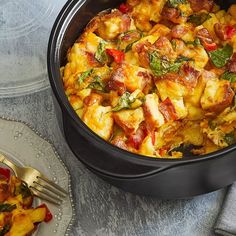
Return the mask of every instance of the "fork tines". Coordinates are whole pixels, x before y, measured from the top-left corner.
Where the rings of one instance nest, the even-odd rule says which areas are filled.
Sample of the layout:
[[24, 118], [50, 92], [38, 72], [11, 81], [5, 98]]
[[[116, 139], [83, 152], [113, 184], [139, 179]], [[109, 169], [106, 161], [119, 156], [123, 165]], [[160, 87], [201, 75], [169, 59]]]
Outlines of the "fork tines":
[[38, 196], [38, 197], [57, 205], [58, 205], [62, 204], [63, 200], [67, 195], [67, 192], [62, 188], [53, 182], [42, 176], [37, 176], [37, 181], [35, 181], [34, 180], [33, 185], [29, 186], [32, 191], [34, 195]]

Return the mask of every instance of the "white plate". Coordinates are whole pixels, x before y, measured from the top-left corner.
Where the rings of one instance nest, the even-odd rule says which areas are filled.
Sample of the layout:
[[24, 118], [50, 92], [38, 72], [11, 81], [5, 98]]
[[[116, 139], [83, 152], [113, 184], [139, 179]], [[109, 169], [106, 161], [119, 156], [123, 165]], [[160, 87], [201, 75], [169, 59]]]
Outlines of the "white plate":
[[[48, 206], [53, 215], [53, 220], [49, 223], [42, 223], [36, 233], [37, 236], [56, 236], [69, 235], [74, 218], [74, 208], [71, 191], [70, 178], [68, 171], [56, 152], [55, 151], [51, 144], [41, 137], [34, 131], [26, 125], [20, 122], [7, 120], [7, 119], [0, 118], [0, 152], [6, 155], [10, 159], [19, 165], [24, 166], [30, 166], [36, 168], [43, 173], [43, 174], [68, 191], [69, 195], [64, 201], [61, 206], [58, 207], [49, 203], [45, 202]], [[45, 201], [37, 200], [37, 204], [41, 204]]]

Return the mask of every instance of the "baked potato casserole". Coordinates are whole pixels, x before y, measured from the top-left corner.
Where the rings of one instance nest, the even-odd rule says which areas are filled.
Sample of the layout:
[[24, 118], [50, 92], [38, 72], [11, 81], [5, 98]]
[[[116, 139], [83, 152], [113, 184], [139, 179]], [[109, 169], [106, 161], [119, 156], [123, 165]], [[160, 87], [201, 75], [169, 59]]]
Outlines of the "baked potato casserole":
[[65, 91], [71, 105], [83, 122], [94, 132], [105, 140], [122, 149], [138, 154], [160, 158], [180, 158], [184, 155], [181, 149], [189, 147], [194, 155], [206, 154], [228, 146], [236, 142], [236, 102], [235, 98], [236, 84], [236, 5], [232, 5], [227, 12], [221, 9], [211, 0], [128, 0], [116, 9], [108, 10], [100, 13], [91, 20], [79, 38], [67, 52], [67, 64], [60, 69]]
[[18, 178], [12, 175], [11, 174], [9, 169], [1, 168], [0, 166], [0, 236], [29, 236], [33, 234], [37, 228], [38, 224], [44, 221], [49, 222], [52, 218], [52, 216], [46, 205], [44, 204], [35, 208], [32, 207], [33, 200], [33, 196], [27, 185], [22, 181]]

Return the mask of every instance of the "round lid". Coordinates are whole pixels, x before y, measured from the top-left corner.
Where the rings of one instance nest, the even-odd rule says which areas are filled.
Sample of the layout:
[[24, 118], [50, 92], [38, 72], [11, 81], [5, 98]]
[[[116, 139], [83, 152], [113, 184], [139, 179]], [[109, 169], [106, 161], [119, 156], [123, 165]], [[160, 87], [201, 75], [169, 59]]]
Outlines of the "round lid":
[[47, 75], [46, 62], [46, 56], [48, 40], [52, 26], [58, 13], [67, 0], [20, 0], [1, 0], [0, 15], [0, 93], [0, 97], [18, 96], [24, 94], [41, 90], [49, 86]]

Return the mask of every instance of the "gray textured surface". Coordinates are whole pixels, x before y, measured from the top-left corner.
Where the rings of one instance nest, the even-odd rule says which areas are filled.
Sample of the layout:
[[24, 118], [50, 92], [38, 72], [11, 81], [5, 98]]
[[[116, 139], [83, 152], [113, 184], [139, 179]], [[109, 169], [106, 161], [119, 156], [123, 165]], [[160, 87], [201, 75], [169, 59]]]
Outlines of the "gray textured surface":
[[235, 205], [236, 199], [236, 183], [234, 183], [231, 187], [227, 193], [223, 206], [216, 223], [215, 228], [215, 232], [216, 232], [221, 235], [228, 236], [235, 236], [236, 234], [236, 225], [235, 221], [236, 217], [236, 203]]
[[59, 153], [70, 171], [72, 175], [72, 179], [73, 191], [76, 205], [77, 217], [73, 230], [73, 235], [90, 236], [98, 235], [99, 236], [154, 236], [158, 235], [163, 236], [207, 236], [214, 235], [213, 228], [225, 194], [223, 190], [186, 200], [167, 201], [137, 196], [119, 190], [104, 182], [89, 172], [78, 162], [69, 149], [64, 140], [59, 130], [55, 117], [50, 90], [46, 90], [35, 94], [16, 98], [0, 99], [0, 116], [3, 116], [24, 121], [28, 123], [54, 144]]

